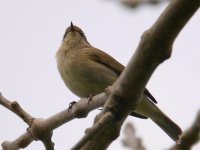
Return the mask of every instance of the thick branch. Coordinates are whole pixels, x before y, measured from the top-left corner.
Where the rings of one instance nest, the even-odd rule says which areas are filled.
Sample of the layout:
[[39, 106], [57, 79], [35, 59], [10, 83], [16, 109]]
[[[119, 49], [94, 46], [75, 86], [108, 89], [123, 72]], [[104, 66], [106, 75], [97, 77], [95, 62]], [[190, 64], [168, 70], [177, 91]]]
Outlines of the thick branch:
[[[90, 130], [96, 129], [96, 124], [100, 124], [103, 130], [99, 129], [95, 136], [92, 132], [86, 133], [87, 139], [82, 145], [78, 144], [73, 147], [74, 150], [77, 150], [77, 147], [82, 147], [82, 149], [87, 150], [93, 149], [95, 146], [95, 150], [106, 149], [109, 144], [117, 137], [122, 124], [125, 119], [131, 110], [136, 107], [139, 102], [144, 90], [145, 86], [156, 67], [165, 60], [171, 56], [172, 45], [176, 37], [183, 27], [192, 16], [199, 7], [200, 0], [195, 0], [191, 1], [185, 0], [173, 0], [170, 4], [165, 10], [153, 26], [149, 30], [145, 32], [137, 49], [126, 69], [122, 73], [118, 79], [113, 85], [110, 89], [108, 95], [108, 100], [105, 105], [103, 111], [96, 118], [94, 126]], [[109, 118], [101, 119], [106, 116], [109, 111], [113, 115]], [[111, 117], [112, 121], [107, 121], [110, 119]], [[98, 140], [98, 145], [96, 144]], [[106, 126], [105, 128], [102, 126]], [[107, 135], [105, 138], [105, 134]], [[85, 137], [82, 138], [85, 139]]]

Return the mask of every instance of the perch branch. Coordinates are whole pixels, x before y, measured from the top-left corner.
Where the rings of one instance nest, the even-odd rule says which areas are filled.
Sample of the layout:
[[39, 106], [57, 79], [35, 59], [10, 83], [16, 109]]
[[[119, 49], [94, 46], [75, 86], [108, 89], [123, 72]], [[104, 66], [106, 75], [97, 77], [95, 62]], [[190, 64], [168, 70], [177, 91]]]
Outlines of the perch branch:
[[53, 150], [54, 148], [54, 144], [51, 140], [52, 135], [52, 131], [62, 125], [76, 118], [81, 118], [86, 117], [89, 112], [93, 110], [102, 106], [105, 102], [105, 93], [104, 93], [96, 95], [91, 99], [93, 100], [88, 103], [88, 102], [87, 98], [83, 98], [80, 100], [75, 104], [73, 106], [70, 110], [66, 109], [46, 119], [36, 118], [34, 118], [27, 113], [27, 112], [23, 110], [17, 102], [12, 102], [4, 97], [0, 94], [0, 104], [8, 109], [17, 115], [29, 125], [29, 127], [26, 132], [17, 138], [13, 141], [3, 141], [2, 146], [3, 150], [18, 150], [18, 149], [27, 147], [33, 140], [41, 140], [47, 150]]

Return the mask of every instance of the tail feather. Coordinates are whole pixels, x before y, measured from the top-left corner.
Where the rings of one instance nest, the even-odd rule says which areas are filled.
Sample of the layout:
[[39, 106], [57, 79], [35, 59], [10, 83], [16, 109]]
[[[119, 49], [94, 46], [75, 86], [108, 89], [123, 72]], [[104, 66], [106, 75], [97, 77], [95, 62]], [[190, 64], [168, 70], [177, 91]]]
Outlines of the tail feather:
[[163, 132], [164, 130], [166, 134], [167, 132], [168, 136], [169, 136], [175, 141], [178, 143], [180, 143], [180, 139], [182, 132], [181, 128], [170, 119], [166, 116], [167, 115], [162, 114], [161, 118], [157, 119], [154, 120], [152, 117], [152, 119], [159, 127], [163, 129]]
[[134, 112], [143, 116], [145, 116], [149, 118], [159, 126], [164, 132], [175, 141], [178, 143], [180, 142], [180, 138], [182, 133], [181, 128], [176, 124], [160, 110], [154, 103], [149, 100], [147, 96], [144, 96], [143, 99], [139, 105], [135, 108]]

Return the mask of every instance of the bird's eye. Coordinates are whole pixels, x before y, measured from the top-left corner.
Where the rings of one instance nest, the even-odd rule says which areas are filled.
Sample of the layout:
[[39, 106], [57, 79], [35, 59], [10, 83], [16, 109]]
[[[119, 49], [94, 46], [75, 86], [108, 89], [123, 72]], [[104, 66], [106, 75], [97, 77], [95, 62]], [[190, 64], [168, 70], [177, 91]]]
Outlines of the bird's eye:
[[83, 31], [78, 32], [80, 33], [80, 35], [84, 37], [85, 35]]

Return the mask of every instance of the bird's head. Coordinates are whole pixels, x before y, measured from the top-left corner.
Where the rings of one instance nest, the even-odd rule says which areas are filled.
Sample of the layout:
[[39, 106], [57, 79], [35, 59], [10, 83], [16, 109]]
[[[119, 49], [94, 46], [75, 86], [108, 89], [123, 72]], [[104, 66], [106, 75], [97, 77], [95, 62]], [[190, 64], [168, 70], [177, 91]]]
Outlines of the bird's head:
[[70, 46], [68, 47], [77, 48], [82, 48], [87, 46], [91, 46], [87, 40], [87, 39], [83, 31], [78, 27], [73, 25], [72, 21], [71, 24], [68, 28], [67, 28], [63, 37], [63, 38], [62, 42], [66, 43], [66, 44]]

